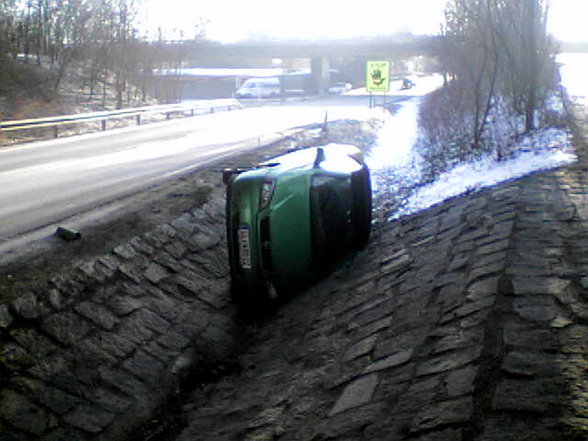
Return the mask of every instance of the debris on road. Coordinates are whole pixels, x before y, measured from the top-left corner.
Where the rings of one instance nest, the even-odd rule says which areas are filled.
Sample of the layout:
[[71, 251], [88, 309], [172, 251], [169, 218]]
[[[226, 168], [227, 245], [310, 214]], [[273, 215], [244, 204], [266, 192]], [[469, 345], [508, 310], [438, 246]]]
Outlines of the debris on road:
[[61, 226], [56, 229], [56, 233], [55, 234], [59, 237], [67, 241], [72, 241], [77, 240], [81, 238], [81, 233], [75, 230], [65, 227], [61, 227]]

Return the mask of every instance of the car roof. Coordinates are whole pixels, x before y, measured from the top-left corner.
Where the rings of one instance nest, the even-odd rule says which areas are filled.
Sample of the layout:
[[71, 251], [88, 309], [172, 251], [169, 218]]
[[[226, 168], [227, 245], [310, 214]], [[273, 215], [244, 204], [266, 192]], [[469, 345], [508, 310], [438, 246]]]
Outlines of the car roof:
[[269, 168], [268, 174], [275, 175], [294, 170], [311, 169], [315, 167], [315, 163], [322, 169], [330, 172], [339, 173], [351, 173], [360, 169], [362, 166], [360, 162], [361, 151], [355, 146], [343, 144], [330, 144], [328, 145], [297, 150], [277, 157], [260, 164]]

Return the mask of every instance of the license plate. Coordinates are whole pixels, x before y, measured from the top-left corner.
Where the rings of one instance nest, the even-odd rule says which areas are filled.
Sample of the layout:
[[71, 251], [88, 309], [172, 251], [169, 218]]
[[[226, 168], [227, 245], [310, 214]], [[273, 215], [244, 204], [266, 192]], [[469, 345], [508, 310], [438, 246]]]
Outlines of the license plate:
[[248, 228], [244, 227], [240, 227], [238, 230], [239, 260], [240, 266], [245, 269], [251, 269], [251, 260], [250, 237], [250, 233]]

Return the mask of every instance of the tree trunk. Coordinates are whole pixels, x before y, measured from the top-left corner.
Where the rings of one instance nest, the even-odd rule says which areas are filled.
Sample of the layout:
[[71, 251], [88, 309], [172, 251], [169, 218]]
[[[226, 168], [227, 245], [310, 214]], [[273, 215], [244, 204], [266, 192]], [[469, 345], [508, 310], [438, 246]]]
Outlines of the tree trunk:
[[526, 71], [527, 89], [525, 107], [525, 131], [529, 132], [535, 129], [535, 110], [537, 106], [538, 71], [539, 67], [538, 58], [537, 29], [537, 0], [527, 0], [526, 9], [527, 13], [525, 26], [525, 30], [527, 42], [527, 56]]

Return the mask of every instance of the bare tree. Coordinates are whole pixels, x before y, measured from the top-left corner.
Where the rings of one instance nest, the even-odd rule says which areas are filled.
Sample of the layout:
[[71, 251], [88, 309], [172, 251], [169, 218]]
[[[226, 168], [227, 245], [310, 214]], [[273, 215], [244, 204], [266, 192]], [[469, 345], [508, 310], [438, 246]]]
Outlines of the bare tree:
[[[496, 149], [489, 132], [491, 118], [500, 110], [508, 112], [515, 119], [522, 118], [523, 126], [518, 132], [529, 132], [537, 127], [537, 115], [544, 105], [546, 98], [555, 85], [554, 47], [547, 34], [545, 25], [547, 16], [546, 0], [449, 0], [446, 12], [446, 23], [442, 30], [442, 38], [438, 48], [441, 64], [445, 73], [446, 85], [440, 92], [426, 101], [421, 118], [431, 138], [439, 139], [439, 133], [451, 133], [443, 127], [455, 113], [448, 111], [444, 114], [426, 109], [427, 105], [440, 105], [443, 95], [446, 101], [458, 106], [461, 121], [451, 121], [463, 127], [453, 133], [460, 133], [461, 150], [475, 151]], [[428, 116], [432, 121], [424, 122]]]
[[11, 55], [15, 59], [17, 55], [16, 45], [17, 35], [17, 13], [16, 0], [3, 0], [0, 4], [0, 53]]
[[[34, 62], [51, 74], [43, 76], [52, 80], [43, 82], [58, 91], [71, 67], [75, 66], [82, 79], [80, 91], [91, 99], [102, 93], [102, 106], [108, 106], [109, 91], [114, 89], [116, 97], [115, 107], [122, 107], [135, 100], [146, 99], [148, 80], [153, 70], [164, 65], [181, 68], [191, 47], [202, 35], [203, 23], [196, 24], [193, 38], [176, 30], [171, 33], [178, 41], [171, 43], [164, 39], [156, 44], [145, 40], [137, 29], [136, 17], [141, 0], [0, 0], [0, 57], [10, 57], [28, 64]], [[9, 70], [8, 63], [0, 63], [0, 72]]]

